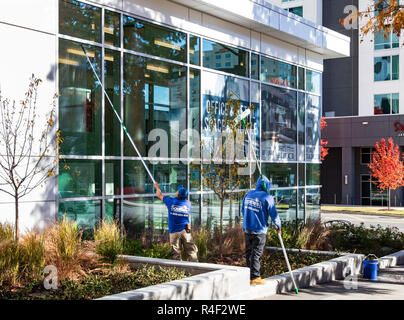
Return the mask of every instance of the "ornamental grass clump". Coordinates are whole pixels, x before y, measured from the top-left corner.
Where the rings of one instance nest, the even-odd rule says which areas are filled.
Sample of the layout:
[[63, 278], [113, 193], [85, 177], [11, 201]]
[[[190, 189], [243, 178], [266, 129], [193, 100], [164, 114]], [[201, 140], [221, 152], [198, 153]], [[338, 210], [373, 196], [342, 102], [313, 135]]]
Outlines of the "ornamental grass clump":
[[12, 225], [6, 223], [4, 224], [0, 223], [0, 286], [13, 285], [17, 282], [20, 263], [19, 258], [19, 249], [18, 242], [15, 241], [14, 229]]
[[19, 256], [21, 263], [20, 269], [24, 276], [30, 279], [38, 279], [42, 274], [43, 270], [45, 266], [45, 239], [44, 234], [38, 232], [32, 231], [27, 234], [23, 236], [19, 244]]
[[94, 229], [94, 238], [96, 243], [95, 248], [96, 253], [100, 255], [105, 262], [112, 264], [116, 264], [119, 255], [123, 253], [124, 246], [123, 241], [118, 223], [116, 222], [102, 221], [98, 228]]
[[58, 273], [58, 278], [63, 279], [67, 277], [73, 277], [75, 272], [80, 272], [80, 262], [83, 257], [82, 245], [81, 241], [82, 232], [80, 231], [76, 222], [72, 222], [64, 216], [63, 219], [49, 228], [46, 233], [47, 236], [45, 241], [46, 253], [46, 263], [57, 267]]

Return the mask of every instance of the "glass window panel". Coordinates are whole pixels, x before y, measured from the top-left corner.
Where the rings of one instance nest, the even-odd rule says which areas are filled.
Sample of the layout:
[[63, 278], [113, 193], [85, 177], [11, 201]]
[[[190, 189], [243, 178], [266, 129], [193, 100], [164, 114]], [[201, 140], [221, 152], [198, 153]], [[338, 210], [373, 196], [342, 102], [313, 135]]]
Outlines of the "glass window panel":
[[306, 164], [306, 184], [309, 185], [319, 185], [321, 184], [320, 179], [320, 164]]
[[[224, 45], [219, 43], [204, 39], [203, 42], [203, 63], [204, 67], [210, 68], [234, 74], [246, 77], [248, 77], [248, 52], [237, 48]], [[223, 62], [230, 59], [230, 66], [226, 67]], [[230, 54], [230, 58], [226, 59], [226, 54]], [[214, 63], [211, 61], [215, 61]]]
[[304, 68], [298, 67], [298, 89], [303, 90], [305, 90], [305, 70]]
[[102, 184], [101, 180], [102, 170], [102, 165], [101, 160], [81, 160], [65, 159], [59, 163], [59, 198], [73, 198], [78, 197], [101, 196], [101, 188]]
[[[150, 225], [153, 217], [153, 212], [154, 200], [152, 196], [148, 198], [139, 198], [123, 199], [122, 217], [123, 221], [123, 225], [125, 234], [127, 239], [136, 239], [145, 234], [147, 224]], [[160, 200], [160, 206], [165, 206]]]
[[320, 124], [321, 120], [320, 114], [320, 99], [318, 96], [306, 95], [307, 102], [306, 107], [306, 161], [320, 161], [320, 148], [321, 128]]
[[297, 218], [297, 190], [274, 190], [269, 193], [274, 197], [277, 211], [282, 222], [283, 221], [295, 221]]
[[106, 199], [104, 203], [105, 203], [105, 220], [109, 222], [117, 221], [118, 223], [120, 220], [120, 199]]
[[289, 8], [289, 12], [290, 12], [297, 15], [301, 17], [303, 17], [303, 6], [298, 6], [300, 7], [295, 7]]
[[[183, 148], [187, 144], [186, 140], [180, 138], [181, 133], [186, 129], [186, 95], [186, 67], [143, 57], [125, 54], [124, 59], [124, 120], [127, 128], [142, 156], [157, 157], [168, 157], [179, 158]], [[126, 136], [124, 142], [124, 154], [128, 156], [138, 156]]]
[[374, 113], [375, 115], [386, 114], [390, 114], [391, 112], [391, 95], [389, 94], [383, 94], [379, 95], [375, 95], [374, 98]]
[[392, 57], [389, 56], [385, 57], [378, 57], [374, 58], [374, 81], [382, 81], [391, 80], [391, 58]]
[[182, 32], [177, 31], [160, 26], [131, 17], [123, 15], [124, 48], [135, 51], [182, 62], [187, 62], [186, 49], [186, 34]]
[[305, 189], [298, 189], [298, 194], [297, 203], [298, 207], [297, 216], [298, 221], [301, 221], [305, 219]]
[[400, 37], [394, 32], [392, 32], [392, 48], [399, 48], [400, 46]]
[[[104, 64], [104, 83], [105, 89], [114, 106], [115, 109], [119, 115], [121, 115], [120, 92], [120, 53], [117, 51], [105, 49]], [[105, 96], [105, 155], [116, 156], [120, 156], [121, 152], [121, 125], [110, 104], [109, 100]]]
[[77, 1], [73, 0], [59, 0], [59, 33], [96, 42], [101, 42], [101, 8]]
[[[145, 162], [154, 178], [160, 185], [161, 191], [164, 193], [175, 193], [179, 184], [187, 188], [187, 166], [183, 164], [175, 164], [171, 163], [163, 164], [159, 163], [155, 164], [151, 164], [149, 160]], [[124, 194], [154, 194], [154, 189], [153, 184], [144, 167], [140, 160], [124, 160]]]
[[263, 81], [271, 83], [288, 87], [297, 88], [297, 67], [293, 65], [273, 59], [261, 56], [261, 81]]
[[191, 163], [189, 168], [190, 172], [190, 187], [191, 191], [201, 191], [201, 166], [199, 161], [199, 163], [193, 162], [195, 163]]
[[200, 66], [200, 38], [196, 36], [190, 35], [189, 38], [189, 49], [190, 63], [196, 65]]
[[312, 93], [321, 94], [321, 73], [310, 70], [306, 70], [306, 91], [308, 91]]
[[304, 161], [305, 159], [305, 98], [305, 94], [300, 92], [296, 95], [298, 95], [298, 100], [297, 121], [297, 125], [298, 143], [297, 147], [298, 153], [298, 160], [300, 161]]
[[388, 49], [391, 47], [391, 34], [384, 31], [378, 31], [373, 35], [375, 36], [374, 45], [375, 50]]
[[361, 190], [362, 197], [370, 197], [370, 182], [362, 182], [361, 185], [362, 189]]
[[392, 56], [392, 80], [398, 80], [399, 78], [399, 57], [397, 54], [396, 56]]
[[304, 186], [306, 185], [305, 164], [303, 163], [299, 163], [298, 166], [299, 183], [299, 186]]
[[[203, 201], [202, 214], [202, 225], [207, 227], [207, 229], [213, 231], [215, 226], [219, 228], [220, 222], [220, 200], [214, 193], [202, 194]], [[223, 206], [223, 228], [225, 229], [229, 224], [231, 220], [230, 199], [225, 199]]]
[[266, 163], [262, 163], [262, 173], [271, 181], [272, 187], [270, 188], [277, 188], [290, 187], [297, 186], [297, 164], [280, 164]]
[[[59, 90], [60, 94], [59, 101], [59, 127], [61, 131], [61, 135], [64, 141], [61, 145], [61, 153], [65, 155], [101, 155], [101, 88], [92, 70], [85, 57], [82, 49], [79, 43], [62, 39], [59, 39]], [[101, 48], [85, 45], [88, 54], [100, 78]]]
[[295, 91], [270, 86], [262, 85], [261, 90], [262, 122], [262, 135], [261, 139], [262, 159], [268, 161], [285, 160], [292, 161], [296, 161], [297, 145], [297, 95]]
[[201, 92], [200, 83], [200, 71], [197, 69], [190, 69], [190, 81], [189, 79], [190, 87], [190, 95], [189, 100], [190, 104], [189, 115], [189, 126], [192, 131], [189, 137], [190, 141], [189, 142], [190, 152], [189, 156], [192, 158], [200, 158], [200, 131], [201, 125], [200, 118], [200, 96]]
[[259, 55], [252, 53], [251, 54], [251, 78], [257, 80], [259, 80]]
[[116, 47], [120, 47], [120, 14], [118, 13], [107, 10], [105, 10], [104, 19], [104, 43], [107, 45], [115, 46]]
[[58, 219], [61, 220], [65, 216], [71, 221], [77, 222], [79, 228], [84, 231], [83, 236], [85, 239], [87, 236], [92, 234], [94, 229], [99, 222], [101, 218], [101, 200], [88, 200], [86, 201], [79, 201], [59, 202], [59, 212]]
[[399, 114], [399, 93], [395, 93], [393, 94], [392, 95], [392, 114]]
[[305, 211], [306, 215], [306, 220], [311, 219], [315, 220], [320, 219], [320, 189], [307, 189], [306, 192], [306, 207]]
[[105, 195], [109, 196], [110, 195], [119, 195], [121, 194], [120, 189], [121, 189], [120, 178], [120, 160], [105, 160]]
[[[260, 123], [260, 87], [259, 83], [251, 82], [251, 95], [250, 93], [251, 101], [251, 105], [254, 106], [254, 111], [251, 115], [251, 123], [252, 127], [251, 128], [252, 132], [251, 137], [255, 136], [255, 154], [257, 159], [260, 159], [260, 130], [261, 132]], [[252, 159], [255, 159], [254, 156], [251, 156]]]
[[192, 227], [194, 230], [201, 226], [202, 224], [202, 217], [201, 213], [202, 207], [201, 209], [202, 201], [202, 196], [199, 194], [192, 194], [190, 195], [191, 209], [190, 216], [190, 220]]

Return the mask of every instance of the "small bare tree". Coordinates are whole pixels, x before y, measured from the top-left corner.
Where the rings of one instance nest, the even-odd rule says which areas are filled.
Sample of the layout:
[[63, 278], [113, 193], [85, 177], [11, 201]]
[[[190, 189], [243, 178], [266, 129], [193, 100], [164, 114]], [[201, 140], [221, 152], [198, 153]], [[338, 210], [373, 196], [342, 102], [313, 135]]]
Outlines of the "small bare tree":
[[19, 232], [18, 226], [19, 222], [19, 200], [27, 195], [39, 186], [43, 186], [46, 179], [55, 175], [58, 164], [60, 145], [63, 141], [60, 135], [60, 131], [54, 129], [55, 120], [56, 102], [59, 95], [55, 93], [50, 109], [43, 124], [38, 122], [40, 117], [38, 113], [37, 105], [38, 87], [42, 80], [32, 75], [29, 83], [29, 87], [25, 95], [25, 99], [21, 100], [19, 104], [3, 98], [0, 91], [0, 186], [0, 190], [14, 198], [15, 204], [15, 232], [16, 240], [18, 240]]

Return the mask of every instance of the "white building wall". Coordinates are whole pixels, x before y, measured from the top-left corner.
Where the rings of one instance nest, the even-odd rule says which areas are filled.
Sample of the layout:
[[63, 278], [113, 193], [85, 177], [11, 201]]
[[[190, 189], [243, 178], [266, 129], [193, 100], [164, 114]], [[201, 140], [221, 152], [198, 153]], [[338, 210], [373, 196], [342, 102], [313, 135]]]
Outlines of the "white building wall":
[[285, 9], [303, 6], [303, 18], [307, 19], [319, 25], [322, 25], [322, 10], [323, 0], [290, 0], [286, 2], [282, 2], [282, 0], [267, 0], [275, 5]]
[[[374, 50], [374, 37], [373, 32], [365, 36], [361, 35], [359, 41], [359, 105], [358, 110], [359, 116], [374, 116], [374, 95], [381, 94], [400, 93], [399, 112], [400, 114], [404, 114], [404, 46], [402, 45], [404, 42], [404, 34], [402, 33], [400, 41], [400, 47], [391, 49], [379, 50]], [[383, 81], [374, 81], [374, 58], [384, 56], [392, 56], [395, 55], [399, 55], [400, 73], [399, 80]], [[365, 11], [372, 2], [372, 0], [359, 0], [359, 11]], [[361, 19], [359, 23], [359, 28], [365, 25], [367, 20]]]
[[[57, 92], [58, 42], [57, 36], [58, 24], [58, 0], [0, 0], [0, 38], [3, 45], [0, 51], [0, 86], [3, 97], [18, 101], [23, 99], [31, 73], [44, 80], [40, 87], [38, 105], [42, 118], [49, 110], [53, 95]], [[99, 5], [104, 5], [131, 14], [156, 21], [160, 23], [204, 36], [214, 40], [256, 51], [289, 62], [322, 71], [323, 67], [321, 55], [296, 45], [279, 40], [242, 26], [212, 16], [166, 0], [99, 0], [87, 2]], [[35, 226], [41, 227], [50, 222], [57, 216], [57, 178], [51, 178], [44, 187], [37, 190], [25, 198], [21, 199], [20, 210], [20, 230], [24, 231]], [[0, 192], [0, 221], [14, 223], [14, 203], [12, 198]]]

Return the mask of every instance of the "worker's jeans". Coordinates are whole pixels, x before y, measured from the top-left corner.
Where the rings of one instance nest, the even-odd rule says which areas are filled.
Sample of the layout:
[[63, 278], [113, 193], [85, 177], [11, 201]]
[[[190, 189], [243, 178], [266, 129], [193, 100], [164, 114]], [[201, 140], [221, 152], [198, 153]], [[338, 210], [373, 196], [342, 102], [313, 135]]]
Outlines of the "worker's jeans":
[[173, 259], [177, 260], [181, 260], [181, 249], [183, 245], [186, 254], [191, 262], [198, 262], [197, 252], [198, 252], [197, 246], [194, 243], [192, 235], [184, 230], [174, 233], [169, 234], [170, 238], [170, 242], [172, 249], [173, 255]]
[[257, 234], [245, 232], [246, 252], [246, 261], [247, 265], [250, 269], [250, 279], [252, 280], [256, 278], [260, 277], [260, 261], [266, 241], [266, 234], [262, 233]]

